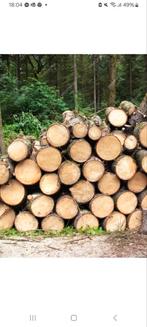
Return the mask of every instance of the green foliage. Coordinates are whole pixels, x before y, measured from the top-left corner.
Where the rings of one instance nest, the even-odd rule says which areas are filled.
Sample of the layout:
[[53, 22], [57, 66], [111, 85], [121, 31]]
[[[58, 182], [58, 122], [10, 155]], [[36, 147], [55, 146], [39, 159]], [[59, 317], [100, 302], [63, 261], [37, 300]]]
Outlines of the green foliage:
[[25, 232], [18, 232], [15, 228], [3, 230], [0, 230], [0, 239], [4, 239], [9, 237], [12, 238], [26, 237], [29, 238], [39, 238], [58, 237], [67, 236], [72, 237], [78, 235], [85, 235], [90, 236], [103, 235], [107, 233], [101, 228], [88, 228], [85, 232], [85, 230], [76, 231], [76, 230], [74, 227], [70, 226], [67, 227], [66, 227], [60, 232], [51, 231], [45, 232], [43, 230], [39, 229], [35, 231]]
[[20, 88], [18, 96], [16, 100], [15, 99], [15, 104], [17, 108], [21, 108], [22, 111], [26, 112], [28, 111], [39, 117], [46, 119], [47, 116], [50, 120], [57, 120], [59, 119], [59, 115], [66, 109], [66, 105], [63, 100], [59, 95], [57, 90], [53, 87], [49, 87], [46, 83], [38, 81], [39, 80], [31, 80], [28, 84], [24, 85]]

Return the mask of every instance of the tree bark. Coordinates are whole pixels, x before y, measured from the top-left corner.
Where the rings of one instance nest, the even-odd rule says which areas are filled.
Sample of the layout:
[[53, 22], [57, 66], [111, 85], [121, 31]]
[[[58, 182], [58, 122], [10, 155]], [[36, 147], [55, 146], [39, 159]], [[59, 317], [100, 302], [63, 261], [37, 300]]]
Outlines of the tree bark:
[[74, 58], [73, 57], [74, 61], [74, 65], [73, 69], [74, 75], [74, 99], [75, 109], [78, 110], [78, 83], [77, 68], [77, 57], [76, 55], [73, 56]]
[[109, 106], [113, 106], [115, 105], [116, 93], [116, 55], [110, 55], [109, 62], [109, 87], [108, 85], [109, 91], [109, 95], [108, 102]]
[[0, 107], [0, 152], [3, 156], [5, 153], [5, 148], [3, 134], [3, 128], [2, 115], [1, 104]]

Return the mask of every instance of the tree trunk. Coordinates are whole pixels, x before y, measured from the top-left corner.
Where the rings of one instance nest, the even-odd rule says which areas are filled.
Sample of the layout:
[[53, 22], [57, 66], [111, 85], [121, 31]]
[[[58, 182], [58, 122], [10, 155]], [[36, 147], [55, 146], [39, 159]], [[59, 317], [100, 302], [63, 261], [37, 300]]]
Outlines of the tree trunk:
[[78, 110], [78, 81], [77, 66], [77, 55], [73, 55], [74, 62], [73, 66], [74, 80], [74, 98], [75, 110], [79, 111]]
[[1, 104], [0, 106], [0, 152], [3, 156], [5, 153], [5, 148], [3, 134], [3, 126], [2, 117], [2, 113]]
[[116, 55], [110, 55], [109, 58], [109, 87], [108, 85], [109, 91], [109, 97], [108, 102], [109, 106], [113, 106], [115, 105], [116, 93]]
[[96, 93], [97, 89], [96, 84], [97, 84], [96, 77], [96, 64], [97, 66], [96, 61], [96, 57], [97, 56], [93, 55], [93, 85], [94, 93], [93, 91], [94, 99], [94, 110], [96, 115], [97, 109], [97, 91]]

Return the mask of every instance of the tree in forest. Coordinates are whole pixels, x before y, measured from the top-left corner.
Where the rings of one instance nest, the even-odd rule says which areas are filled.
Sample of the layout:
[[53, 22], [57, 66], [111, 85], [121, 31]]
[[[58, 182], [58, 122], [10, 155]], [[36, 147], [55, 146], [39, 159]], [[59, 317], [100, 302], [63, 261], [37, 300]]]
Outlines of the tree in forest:
[[115, 105], [116, 95], [116, 65], [117, 61], [116, 60], [117, 56], [115, 55], [110, 55], [109, 58], [109, 83], [108, 90], [109, 88], [108, 104], [109, 106], [113, 106]]
[[0, 152], [2, 155], [5, 154], [5, 148], [3, 134], [3, 128], [2, 115], [1, 104], [0, 107]]
[[75, 108], [77, 111], [78, 107], [78, 83], [77, 68], [77, 55], [73, 55], [74, 62], [73, 66], [74, 80], [74, 98]]

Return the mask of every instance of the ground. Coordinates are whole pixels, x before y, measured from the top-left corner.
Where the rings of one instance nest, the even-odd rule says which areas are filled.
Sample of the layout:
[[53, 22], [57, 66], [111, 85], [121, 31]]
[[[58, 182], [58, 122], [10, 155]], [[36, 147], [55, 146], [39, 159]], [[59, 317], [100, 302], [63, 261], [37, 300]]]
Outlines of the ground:
[[49, 237], [45, 238], [42, 236], [36, 236], [35, 238], [29, 237], [4, 237], [0, 239], [0, 257], [91, 257], [95, 258], [102, 257], [147, 257], [147, 236], [136, 232], [125, 232], [123, 233], [112, 234], [96, 235], [87, 235], [81, 234], [65, 236], [55, 237]]

